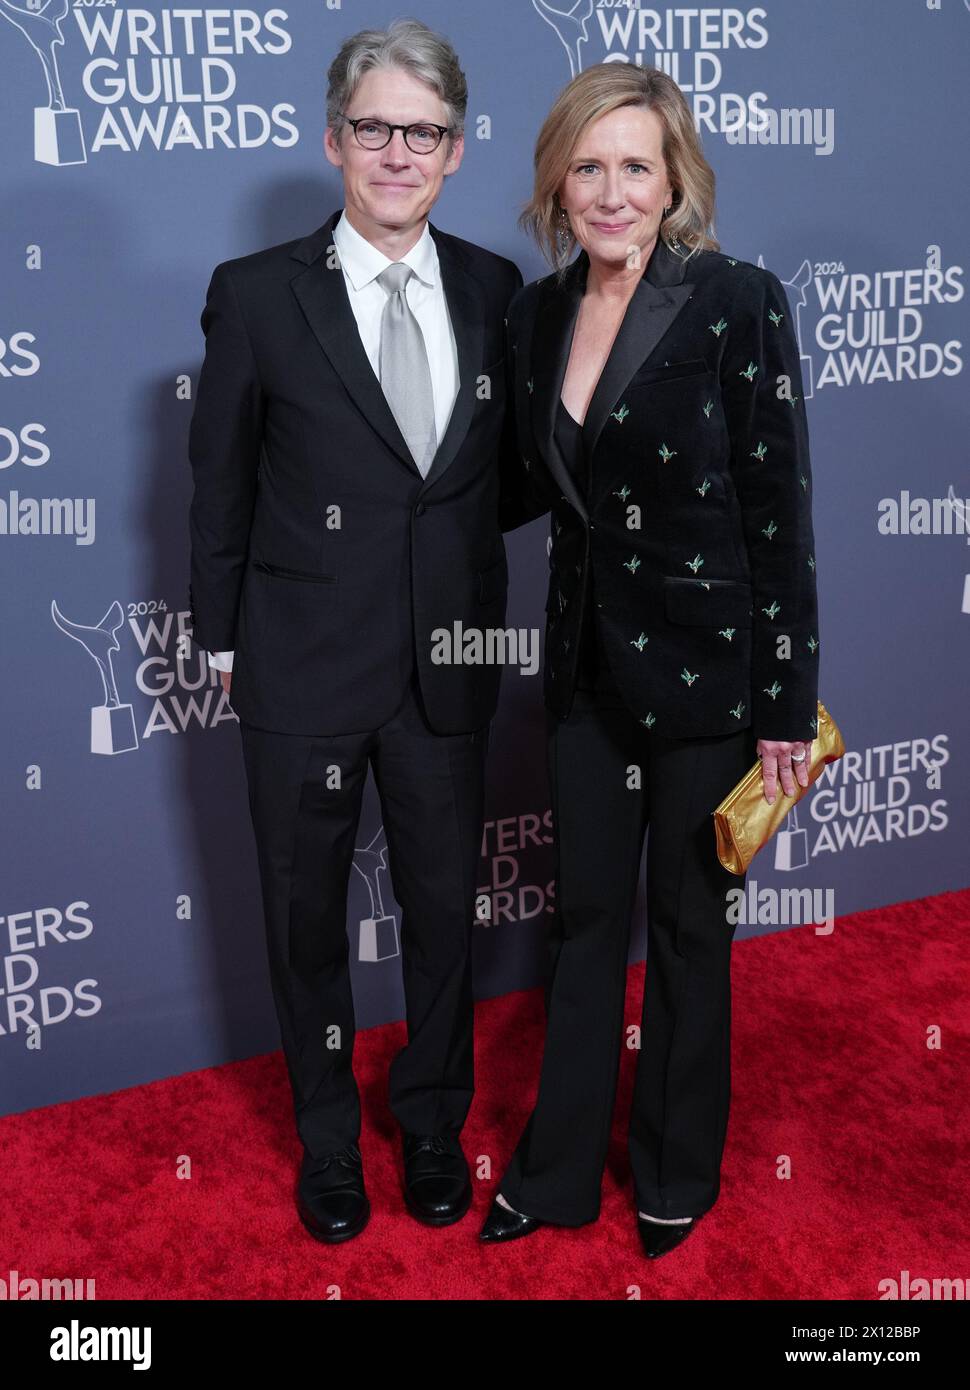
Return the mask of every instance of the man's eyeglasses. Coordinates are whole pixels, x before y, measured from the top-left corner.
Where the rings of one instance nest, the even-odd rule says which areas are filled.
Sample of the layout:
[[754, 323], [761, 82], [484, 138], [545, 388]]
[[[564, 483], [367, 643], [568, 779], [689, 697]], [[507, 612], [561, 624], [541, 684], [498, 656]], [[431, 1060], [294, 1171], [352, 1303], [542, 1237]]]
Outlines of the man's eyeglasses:
[[402, 130], [407, 147], [414, 153], [425, 154], [435, 151], [450, 128], [427, 122], [419, 122], [408, 125], [395, 125], [371, 118], [349, 118], [341, 113], [342, 117], [353, 129], [358, 144], [367, 149], [379, 149], [385, 147], [390, 141], [395, 130]]

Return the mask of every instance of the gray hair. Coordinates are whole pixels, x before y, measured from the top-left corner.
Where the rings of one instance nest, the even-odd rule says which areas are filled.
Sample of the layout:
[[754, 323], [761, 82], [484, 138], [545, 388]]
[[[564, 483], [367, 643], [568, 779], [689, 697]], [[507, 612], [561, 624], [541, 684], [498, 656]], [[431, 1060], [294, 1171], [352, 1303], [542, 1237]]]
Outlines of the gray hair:
[[446, 108], [450, 142], [463, 131], [467, 102], [467, 83], [456, 53], [446, 38], [415, 19], [397, 19], [385, 30], [363, 30], [347, 38], [328, 69], [327, 124], [337, 131], [344, 123], [340, 114], [346, 110], [364, 74], [377, 67], [396, 67], [404, 70], [431, 88], [439, 97]]

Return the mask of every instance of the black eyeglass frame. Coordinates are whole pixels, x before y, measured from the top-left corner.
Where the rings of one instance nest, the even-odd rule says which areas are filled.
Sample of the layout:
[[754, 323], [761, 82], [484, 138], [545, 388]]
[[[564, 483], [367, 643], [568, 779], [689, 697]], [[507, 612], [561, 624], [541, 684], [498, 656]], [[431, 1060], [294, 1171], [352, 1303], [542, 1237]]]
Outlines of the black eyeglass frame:
[[[438, 149], [444, 136], [452, 131], [452, 127], [428, 121], [418, 121], [405, 125], [392, 124], [378, 118], [370, 117], [351, 118], [340, 112], [340, 118], [352, 127], [358, 144], [363, 148], [374, 150], [386, 148], [392, 139], [396, 130], [402, 131], [406, 146], [412, 153], [423, 154], [432, 153]], [[382, 145], [364, 145], [357, 134], [357, 124], [368, 123], [383, 126], [388, 129], [388, 138]], [[430, 149], [416, 150], [408, 142], [408, 132], [419, 127], [437, 130], [439, 138], [436, 145]]]

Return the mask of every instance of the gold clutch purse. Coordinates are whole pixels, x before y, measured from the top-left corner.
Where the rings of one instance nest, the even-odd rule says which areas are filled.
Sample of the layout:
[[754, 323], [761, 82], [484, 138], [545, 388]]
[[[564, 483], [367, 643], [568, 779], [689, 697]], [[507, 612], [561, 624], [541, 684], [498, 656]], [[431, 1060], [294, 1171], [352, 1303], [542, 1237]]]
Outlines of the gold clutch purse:
[[779, 827], [788, 813], [819, 776], [824, 766], [844, 755], [845, 746], [840, 730], [822, 703], [817, 704], [817, 733], [812, 742], [807, 786], [803, 787], [796, 781], [795, 795], [788, 797], [779, 783], [774, 803], [770, 805], [763, 796], [762, 766], [760, 758], [721, 802], [712, 814], [714, 818], [718, 860], [729, 872], [740, 875], [744, 874], [756, 853], [764, 846]]

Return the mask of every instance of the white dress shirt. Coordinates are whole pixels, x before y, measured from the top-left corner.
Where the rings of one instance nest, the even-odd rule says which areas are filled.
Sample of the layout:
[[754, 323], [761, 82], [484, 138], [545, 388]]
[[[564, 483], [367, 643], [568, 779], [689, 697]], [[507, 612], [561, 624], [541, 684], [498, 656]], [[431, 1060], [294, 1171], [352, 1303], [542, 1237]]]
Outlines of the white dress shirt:
[[[435, 415], [436, 437], [439, 445], [444, 436], [459, 388], [457, 349], [441, 278], [436, 247], [426, 222], [421, 237], [401, 260], [414, 270], [405, 288], [407, 301], [422, 331], [430, 367]], [[361, 341], [371, 366], [379, 381], [379, 362], [381, 319], [388, 296], [376, 277], [393, 262], [361, 235], [350, 223], [342, 211], [334, 227], [333, 238]], [[232, 671], [233, 651], [208, 653], [209, 665], [221, 670]]]

